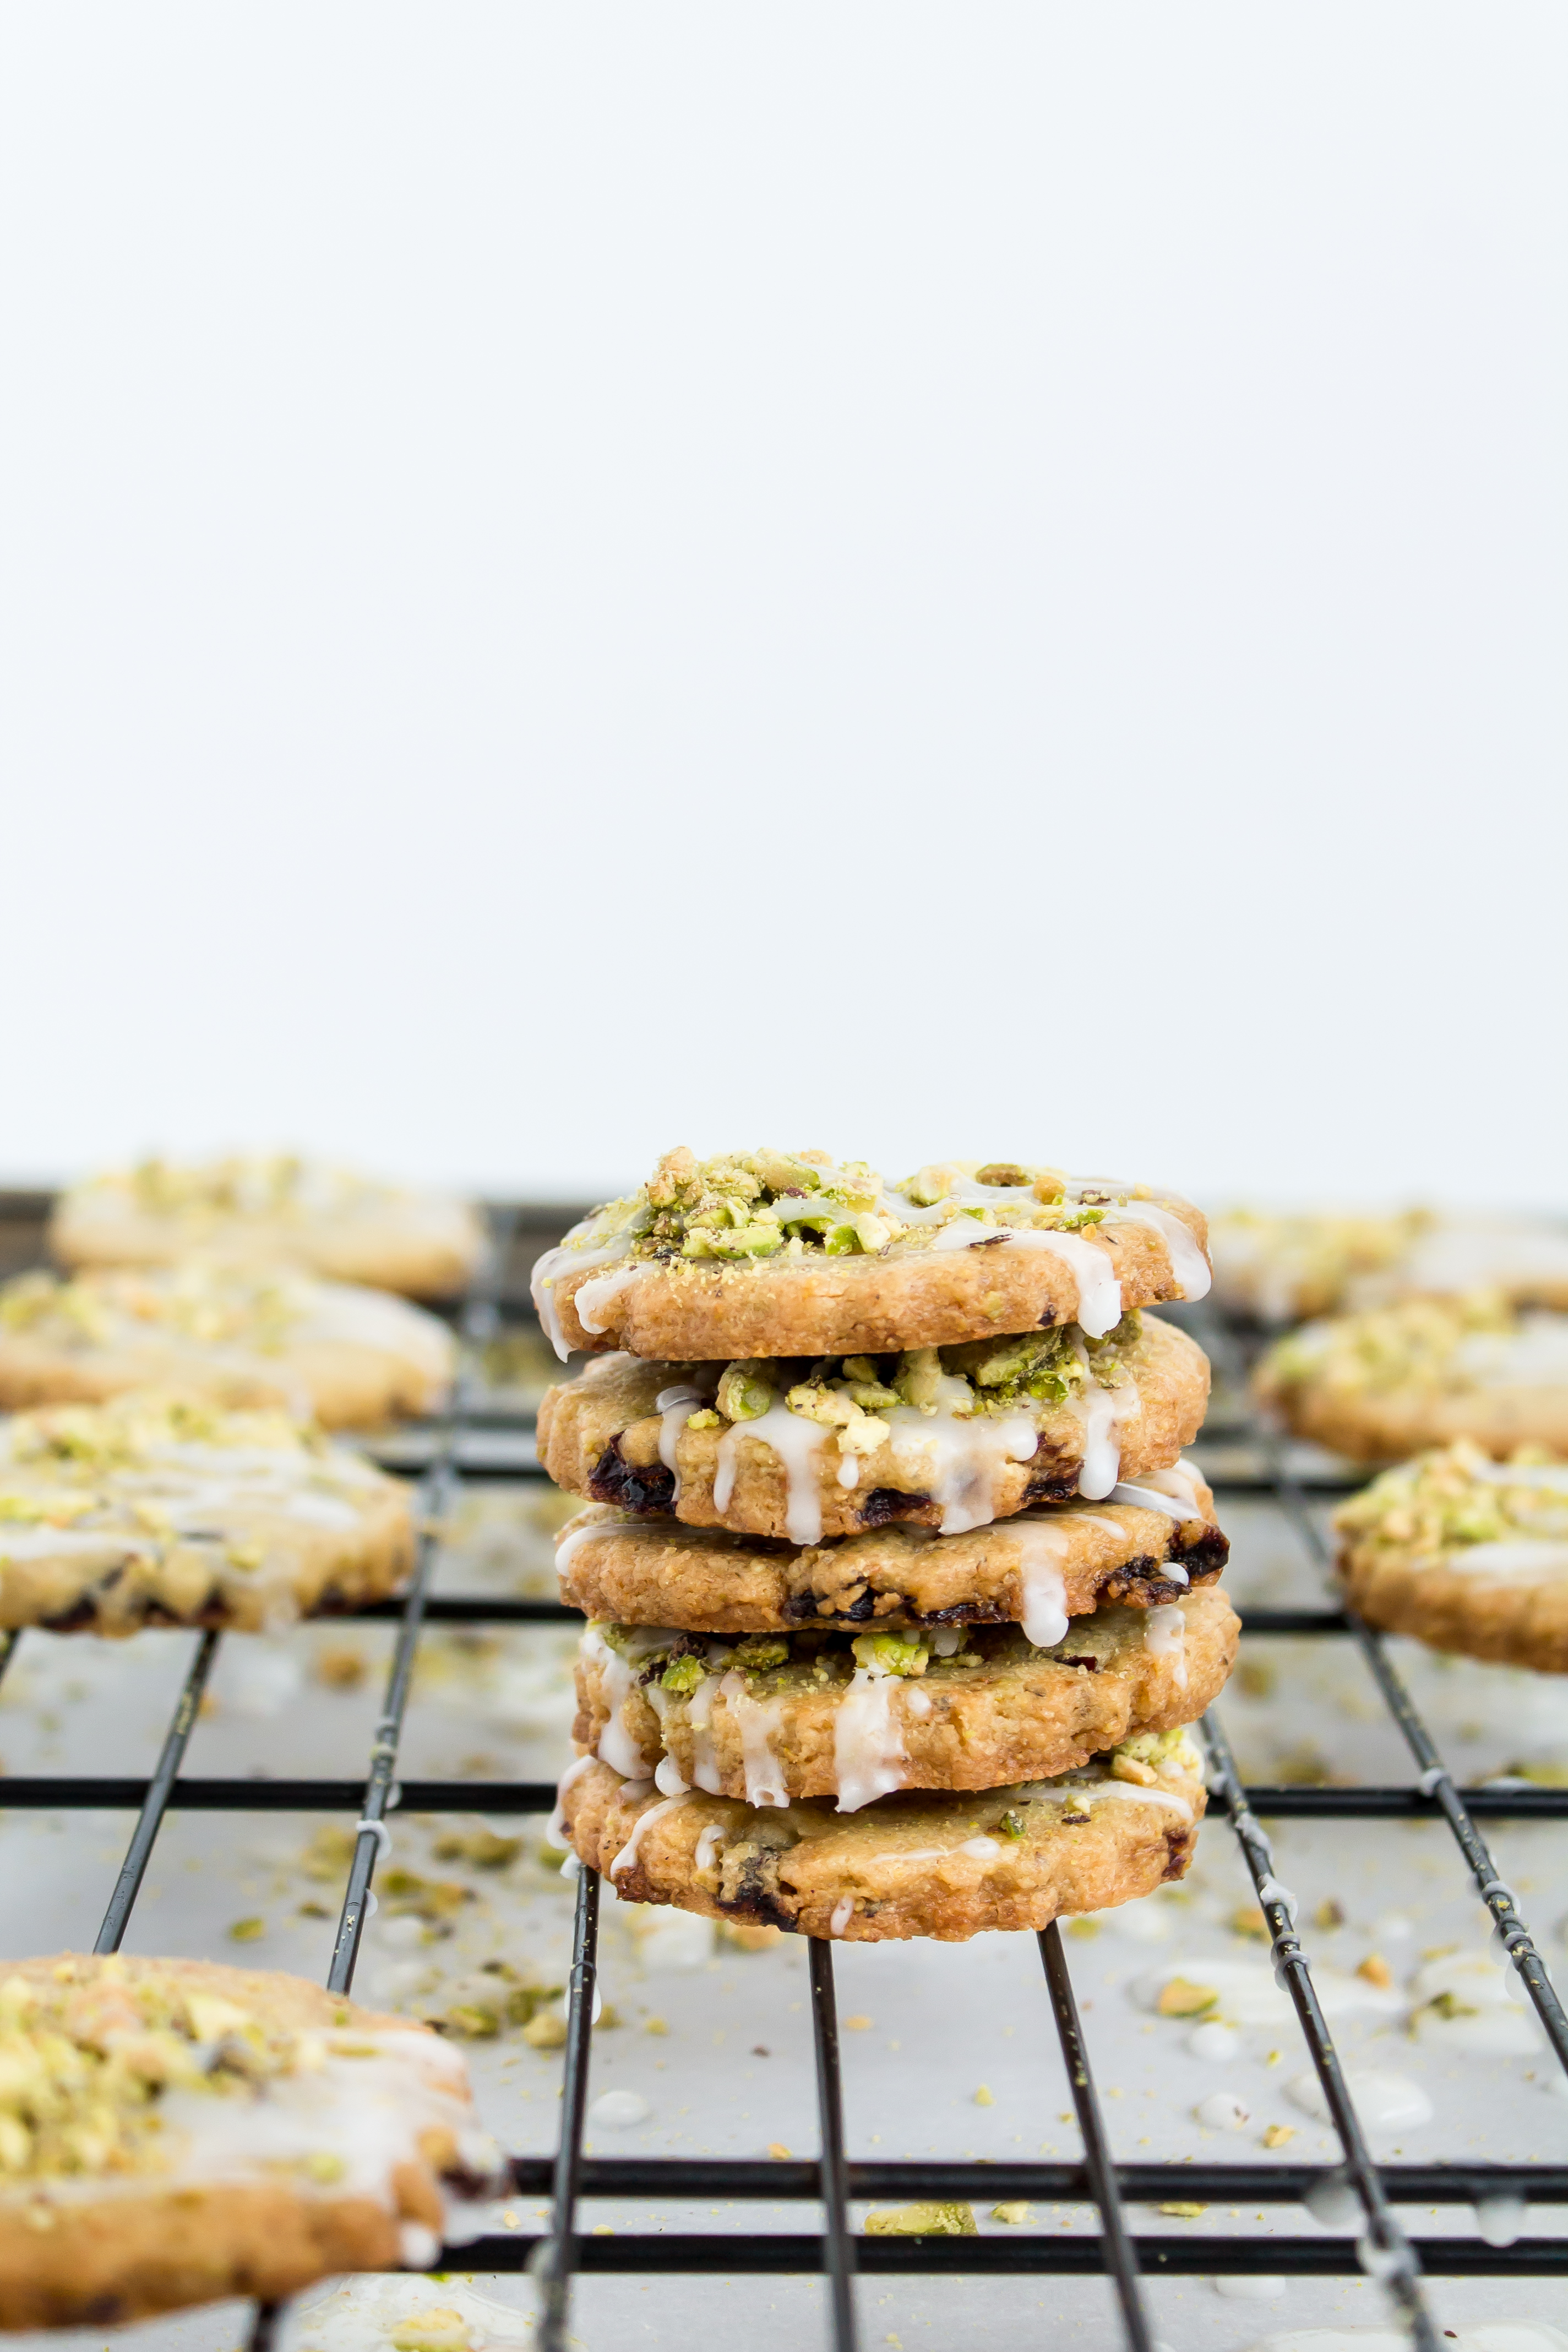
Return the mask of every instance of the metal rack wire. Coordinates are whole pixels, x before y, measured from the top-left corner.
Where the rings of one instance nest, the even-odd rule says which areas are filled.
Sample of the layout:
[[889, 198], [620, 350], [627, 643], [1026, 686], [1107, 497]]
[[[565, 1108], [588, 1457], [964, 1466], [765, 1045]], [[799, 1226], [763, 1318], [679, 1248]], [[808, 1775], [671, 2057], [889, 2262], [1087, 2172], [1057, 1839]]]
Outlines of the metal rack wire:
[[[512, 2158], [513, 2190], [551, 2200], [549, 2231], [496, 2234], [443, 2251], [442, 2264], [475, 2275], [532, 2271], [541, 2287], [539, 2340], [545, 2352], [564, 2352], [573, 2277], [595, 2273], [824, 2274], [827, 2340], [837, 2352], [854, 2352], [856, 2278], [908, 2274], [1036, 2277], [1105, 2272], [1130, 2352], [1153, 2352], [1144, 2278], [1222, 2273], [1369, 2274], [1384, 2284], [1420, 2352], [1440, 2352], [1423, 2283], [1426, 2276], [1568, 2276], [1568, 2238], [1411, 2238], [1394, 2212], [1402, 2203], [1470, 2205], [1499, 2195], [1568, 2205], [1568, 2166], [1381, 2164], [1373, 2160], [1318, 1997], [1289, 1894], [1275, 1878], [1264, 1818], [1444, 1820], [1559, 2062], [1568, 2070], [1568, 2021], [1512, 1894], [1497, 1873], [1479, 1820], [1568, 1820], [1568, 1790], [1457, 1786], [1377, 1633], [1328, 1600], [1321, 1608], [1247, 1610], [1247, 1638], [1302, 1635], [1352, 1642], [1364, 1659], [1416, 1769], [1409, 1786], [1244, 1787], [1216, 1711], [1203, 1722], [1214, 1811], [1234, 1832], [1268, 1928], [1276, 1977], [1289, 1994], [1343, 2153], [1340, 2166], [1115, 2162], [1058, 1928], [1038, 1936], [1048, 2003], [1083, 2143], [1082, 2163], [847, 2160], [830, 1944], [811, 1942], [809, 1979], [820, 2131], [818, 2158], [784, 2160], [587, 2157], [583, 2147], [596, 1968], [599, 1879], [586, 1870], [578, 1876], [560, 2134], [555, 2156]], [[119, 1948], [163, 1820], [170, 1810], [347, 1813], [358, 1829], [327, 1983], [348, 1992], [389, 1812], [539, 1815], [555, 1802], [550, 1783], [396, 1779], [397, 1751], [417, 1645], [427, 1623], [562, 1624], [575, 1615], [554, 1602], [435, 1596], [428, 1590], [440, 1537], [426, 1533], [407, 1594], [353, 1612], [399, 1628], [364, 1780], [185, 1778], [184, 1756], [222, 1636], [201, 1635], [151, 1776], [16, 1776], [4, 1784], [6, 1809], [134, 1809], [136, 1820], [94, 1948]], [[465, 1360], [448, 1417], [427, 1435], [419, 1498], [420, 1524], [437, 1525], [467, 1480], [539, 1474], [527, 1444], [528, 1419], [485, 1403], [472, 1372], [473, 1350], [494, 1334], [513, 1213], [496, 1213], [488, 1262], [459, 1317]], [[849, 2207], [867, 2199], [964, 2200], [996, 2197], [1093, 2204], [1099, 2233], [896, 2238], [856, 2233]], [[818, 2204], [821, 2226], [805, 2232], [583, 2234], [578, 2206], [594, 2199], [680, 2200], [709, 2197]], [[1132, 2234], [1124, 2208], [1173, 2198], [1307, 2205], [1323, 2223], [1313, 2235]], [[1306, 1495], [1264, 1433], [1251, 1432], [1256, 1472], [1214, 1482], [1217, 1493], [1272, 1494], [1322, 1570], [1328, 1551]], [[1201, 1335], [1215, 1360], [1237, 1373], [1236, 1335], [1205, 1315]], [[252, 2335], [255, 2352], [270, 2344], [277, 2314], [260, 2307]], [[0, 1637], [0, 1677], [26, 1636]]]

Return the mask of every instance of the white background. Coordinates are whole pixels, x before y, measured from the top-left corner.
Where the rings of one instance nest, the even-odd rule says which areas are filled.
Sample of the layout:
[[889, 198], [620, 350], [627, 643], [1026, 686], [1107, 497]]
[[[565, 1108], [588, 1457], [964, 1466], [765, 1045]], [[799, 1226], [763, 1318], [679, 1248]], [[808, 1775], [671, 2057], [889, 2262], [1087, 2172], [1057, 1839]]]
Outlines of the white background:
[[293, 1139], [395, 1168], [556, 1194], [619, 1186], [669, 1142], [814, 1144], [900, 1170], [938, 1153], [1018, 1155], [1154, 1177], [1197, 1192], [1562, 1201], [1563, 1160], [1565, 176], [1568, 17], [1544, 0], [939, 5], [913, 0], [428, 5], [11, 3], [0, 21], [4, 1084], [0, 1173], [45, 1176], [139, 1147]]

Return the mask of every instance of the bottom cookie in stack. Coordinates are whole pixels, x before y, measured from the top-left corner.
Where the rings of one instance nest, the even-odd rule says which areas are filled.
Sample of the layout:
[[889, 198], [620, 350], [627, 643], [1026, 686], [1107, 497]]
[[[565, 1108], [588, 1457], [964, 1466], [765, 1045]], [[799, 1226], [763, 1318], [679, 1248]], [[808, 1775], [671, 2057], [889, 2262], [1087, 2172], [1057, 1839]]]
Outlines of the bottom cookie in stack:
[[815, 1935], [868, 1940], [1042, 1927], [1062, 1913], [1109, 1907], [1184, 1874], [1205, 1802], [1201, 1761], [1184, 1729], [1222, 1689], [1237, 1646], [1238, 1620], [1212, 1581], [1225, 1556], [1206, 1488], [1194, 1485], [1191, 1517], [1150, 1505], [1047, 1509], [955, 1538], [890, 1529], [847, 1545], [800, 1548], [585, 1512], [564, 1532], [559, 1554], [564, 1596], [618, 1614], [589, 1624], [577, 1667], [576, 1760], [562, 1781], [561, 1834], [625, 1896]]

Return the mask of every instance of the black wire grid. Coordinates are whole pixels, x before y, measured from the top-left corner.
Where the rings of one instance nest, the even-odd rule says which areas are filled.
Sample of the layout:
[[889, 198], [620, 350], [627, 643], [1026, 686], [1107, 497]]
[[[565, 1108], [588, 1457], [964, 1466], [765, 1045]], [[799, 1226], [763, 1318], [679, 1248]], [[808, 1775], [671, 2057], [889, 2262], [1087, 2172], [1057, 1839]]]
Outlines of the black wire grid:
[[[1521, 2238], [1503, 2247], [1473, 2236], [1410, 2237], [1394, 2210], [1403, 2204], [1472, 2205], [1490, 2197], [1568, 2204], [1568, 2166], [1377, 2164], [1372, 2157], [1314, 1987], [1289, 1894], [1276, 1882], [1263, 1818], [1443, 1819], [1561, 2064], [1568, 2071], [1568, 2019], [1478, 1824], [1483, 1819], [1568, 1820], [1568, 1790], [1457, 1786], [1377, 1633], [1343, 1607], [1247, 1610], [1247, 1635], [1346, 1638], [1358, 1647], [1414, 1760], [1409, 1786], [1243, 1787], [1217, 1715], [1203, 1719], [1213, 1811], [1235, 1832], [1268, 1927], [1276, 1977], [1289, 1993], [1343, 2152], [1341, 2165], [1115, 2162], [1058, 1926], [1037, 1935], [1048, 2010], [1065, 2063], [1084, 2150], [1081, 2163], [847, 2160], [831, 1944], [812, 1940], [809, 1970], [821, 2154], [803, 2160], [586, 2157], [583, 2148], [595, 1980], [599, 1877], [583, 1869], [577, 1885], [560, 2140], [554, 2156], [510, 2158], [512, 2191], [551, 2200], [549, 2231], [488, 2235], [442, 2252], [440, 2264], [471, 2275], [531, 2271], [542, 2291], [538, 2338], [545, 2352], [563, 2352], [574, 2273], [824, 2274], [833, 2352], [854, 2352], [856, 2276], [1108, 2274], [1128, 2352], [1154, 2352], [1144, 2277], [1225, 2273], [1368, 2274], [1384, 2284], [1420, 2352], [1440, 2352], [1423, 2277], [1568, 2275], [1568, 2238]], [[395, 1780], [397, 1749], [419, 1636], [427, 1622], [565, 1623], [576, 1616], [555, 1602], [434, 1596], [427, 1591], [440, 1535], [426, 1532], [407, 1594], [354, 1613], [397, 1622], [398, 1633], [365, 1780], [184, 1778], [184, 1755], [222, 1635], [201, 1635], [151, 1778], [16, 1776], [3, 1784], [6, 1809], [134, 1809], [137, 1819], [94, 1950], [120, 1947], [163, 1817], [172, 1809], [349, 1813], [358, 1829], [327, 1985], [349, 1992], [388, 1812], [531, 1815], [551, 1811], [556, 1793], [548, 1782]], [[501, 1263], [519, 1212], [495, 1212], [488, 1262], [461, 1311], [462, 1366], [448, 1416], [431, 1432], [417, 1500], [421, 1526], [438, 1528], [463, 1480], [526, 1475], [527, 1415], [498, 1412], [474, 1378], [474, 1351], [498, 1331]], [[1100, 2232], [954, 2237], [861, 2236], [851, 2228], [850, 2204], [875, 2199], [1085, 2202], [1099, 2210]], [[816, 2203], [822, 2226], [805, 2233], [581, 2233], [577, 2210], [584, 2200], [706, 2200]], [[1195, 2231], [1133, 2236], [1124, 2209], [1167, 2200], [1305, 2204], [1322, 2225], [1314, 2235], [1243, 2237]], [[1279, 1447], [1252, 1432], [1260, 1474], [1212, 1480], [1218, 1493], [1271, 1494], [1325, 1572], [1330, 1559], [1322, 1532]], [[1208, 1313], [1188, 1316], [1223, 1371], [1243, 1369], [1237, 1334]], [[271, 2344], [277, 2313], [258, 2309], [252, 2352]], [[0, 1676], [24, 1636], [0, 1636]]]

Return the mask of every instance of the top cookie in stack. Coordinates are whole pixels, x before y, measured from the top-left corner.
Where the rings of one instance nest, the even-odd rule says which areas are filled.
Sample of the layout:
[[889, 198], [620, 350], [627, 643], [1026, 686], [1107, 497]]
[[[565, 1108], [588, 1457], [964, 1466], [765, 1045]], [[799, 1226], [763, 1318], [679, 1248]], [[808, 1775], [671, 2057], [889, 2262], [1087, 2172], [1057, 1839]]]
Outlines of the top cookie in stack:
[[563, 1594], [593, 1617], [578, 1673], [577, 1762], [563, 1783], [563, 1824], [579, 1853], [633, 1896], [840, 1936], [964, 1935], [1121, 1900], [1184, 1869], [1202, 1799], [1201, 1771], [1181, 1732], [1222, 1685], [1235, 1651], [1236, 1619], [1211, 1582], [1226, 1551], [1203, 1481], [1178, 1458], [1204, 1415], [1208, 1365], [1186, 1336], [1139, 1310], [1207, 1289], [1204, 1219], [1173, 1195], [1015, 1163], [932, 1165], [895, 1188], [861, 1164], [768, 1151], [699, 1161], [683, 1150], [665, 1157], [644, 1191], [586, 1219], [535, 1271], [535, 1303], [559, 1350], [621, 1349], [543, 1400], [540, 1456], [554, 1480], [594, 1504], [565, 1529], [558, 1555]]

